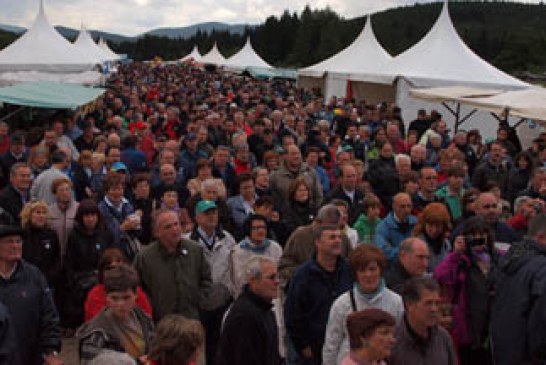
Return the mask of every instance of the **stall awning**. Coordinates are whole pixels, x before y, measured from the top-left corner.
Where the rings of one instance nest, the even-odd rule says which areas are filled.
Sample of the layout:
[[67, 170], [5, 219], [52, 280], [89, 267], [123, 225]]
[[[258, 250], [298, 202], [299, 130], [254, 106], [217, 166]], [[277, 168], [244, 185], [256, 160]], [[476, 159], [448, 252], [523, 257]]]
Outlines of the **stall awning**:
[[91, 102], [104, 93], [107, 90], [100, 88], [91, 88], [78, 85], [52, 82], [41, 81], [35, 82], [23, 83], [7, 87], [0, 88], [0, 101], [6, 103], [31, 107], [42, 108], [65, 109], [73, 109]]

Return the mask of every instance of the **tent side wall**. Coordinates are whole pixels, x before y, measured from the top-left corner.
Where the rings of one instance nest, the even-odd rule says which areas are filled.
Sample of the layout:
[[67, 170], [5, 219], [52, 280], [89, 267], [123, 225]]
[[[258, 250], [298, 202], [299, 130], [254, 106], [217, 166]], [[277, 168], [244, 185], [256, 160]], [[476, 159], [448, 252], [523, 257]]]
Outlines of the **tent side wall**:
[[299, 88], [310, 89], [317, 88], [324, 92], [325, 84], [324, 77], [312, 77], [299, 75], [297, 80], [297, 84]]
[[331, 97], [335, 96], [341, 98], [345, 98], [346, 96], [348, 78], [339, 75], [329, 74], [327, 73], [325, 77], [325, 89], [323, 92], [325, 102], [327, 102]]
[[367, 104], [377, 104], [383, 102], [395, 102], [396, 94], [396, 90], [395, 86], [387, 84], [383, 84], [359, 81], [351, 81], [351, 87], [353, 98], [358, 101], [365, 100]]
[[[415, 98], [410, 95], [410, 89], [417, 87], [439, 87], [446, 86], [446, 82], [437, 80], [420, 80], [417, 83], [403, 77], [399, 77], [396, 82], [396, 103], [402, 110], [402, 117], [407, 129], [412, 120], [416, 119], [418, 110], [425, 109], [428, 113], [435, 108], [442, 116], [442, 119], [446, 122], [450, 130], [450, 136], [453, 136], [455, 121], [455, 116], [450, 112], [440, 103], [429, 102]], [[458, 128], [463, 130], [478, 129], [483, 138], [491, 137], [495, 137], [498, 126], [498, 120], [493, 117], [489, 112], [477, 110], [472, 116]], [[460, 107], [460, 118], [463, 118], [475, 108], [462, 105]], [[447, 101], [447, 105], [454, 110], [457, 108], [457, 103]], [[517, 120], [510, 120], [512, 126]]]

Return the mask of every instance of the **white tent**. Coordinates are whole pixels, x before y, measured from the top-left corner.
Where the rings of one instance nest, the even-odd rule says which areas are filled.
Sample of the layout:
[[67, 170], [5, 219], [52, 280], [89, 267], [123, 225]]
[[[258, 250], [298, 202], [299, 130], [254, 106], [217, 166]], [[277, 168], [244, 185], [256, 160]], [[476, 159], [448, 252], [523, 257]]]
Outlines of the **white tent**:
[[440, 16], [429, 32], [414, 46], [397, 56], [381, 73], [393, 79], [398, 76], [402, 76], [416, 86], [447, 86], [451, 84], [487, 87], [523, 88], [529, 85], [507, 74], [488, 63], [473, 52], [459, 36], [450, 18], [447, 0], [443, 6]]
[[273, 68], [257, 54], [253, 48], [249, 36], [244, 46], [235, 54], [226, 60], [225, 65], [228, 69], [239, 70], [243, 70], [249, 67], [263, 68], [268, 69]]
[[[387, 65], [392, 62], [392, 57], [379, 43], [374, 33], [371, 18], [368, 16], [365, 26], [357, 38], [346, 48], [326, 60], [298, 71], [298, 81], [301, 87], [321, 87], [327, 100], [332, 96], [346, 97], [347, 82], [352, 81], [350, 86], [353, 90], [354, 96], [368, 100], [377, 101], [395, 97], [389, 86], [382, 85], [385, 80], [391, 81], [387, 78], [381, 78], [379, 83], [373, 83], [374, 77], [382, 72]], [[368, 83], [359, 83], [360, 79], [365, 79]]]
[[76, 48], [53, 28], [46, 17], [42, 0], [40, 3], [39, 12], [33, 24], [22, 36], [0, 52], [0, 71], [29, 71], [52, 72], [78, 72], [91, 70], [96, 64], [96, 62], [87, 58]]
[[202, 57], [200, 53], [199, 52], [197, 45], [195, 45], [191, 52], [187, 55], [181, 58], [180, 61], [183, 62], [187, 61], [192, 60], [196, 62], [200, 62]]
[[96, 44], [89, 33], [82, 24], [80, 32], [77, 38], [73, 44], [83, 54], [89, 59], [94, 61], [97, 63], [101, 63], [112, 60], [110, 55], [107, 55], [105, 51]]
[[[527, 88], [529, 85], [505, 73], [483, 60], [470, 49], [459, 36], [450, 18], [447, 1], [445, 1], [439, 17], [434, 25], [421, 41], [395, 58], [385, 69], [382, 75], [391, 79], [392, 84], [396, 91], [396, 104], [402, 108], [402, 118], [408, 122], [415, 118], [419, 109], [424, 108], [428, 110], [436, 109], [442, 113], [446, 121], [453, 128], [457, 118], [464, 117], [473, 112], [473, 108], [453, 103], [448, 112], [439, 103], [421, 101], [410, 96], [410, 89], [417, 88], [446, 87], [452, 86], [508, 90]], [[497, 122], [488, 112], [478, 112], [465, 122], [465, 129], [480, 128], [484, 136], [494, 136], [497, 126]]]
[[211, 50], [201, 58], [200, 62], [204, 64], [211, 64], [219, 66], [225, 64], [226, 60], [225, 58], [219, 51], [215, 42]]
[[120, 60], [122, 57], [117, 54], [111, 50], [106, 41], [101, 37], [100, 39], [99, 37], [98, 47], [99, 47], [108, 55], [109, 59], [109, 60], [114, 61]]

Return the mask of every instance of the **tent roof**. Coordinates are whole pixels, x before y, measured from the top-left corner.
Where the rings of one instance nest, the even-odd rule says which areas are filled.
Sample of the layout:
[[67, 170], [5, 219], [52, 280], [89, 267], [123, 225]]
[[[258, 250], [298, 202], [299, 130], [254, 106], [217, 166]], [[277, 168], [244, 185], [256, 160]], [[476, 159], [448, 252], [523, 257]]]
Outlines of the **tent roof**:
[[0, 101], [11, 104], [43, 108], [68, 109], [74, 109], [79, 106], [89, 103], [105, 92], [105, 89], [99, 88], [89, 88], [77, 85], [41, 81], [35, 82], [23, 83], [8, 87], [0, 88]]
[[200, 53], [199, 52], [197, 45], [195, 45], [190, 53], [180, 59], [182, 62], [192, 59], [197, 62], [200, 62], [202, 57]]
[[486, 97], [472, 98], [467, 97], [462, 99], [461, 102], [479, 109], [484, 109], [500, 115], [507, 110], [512, 116], [546, 122], [546, 89], [539, 87], [534, 87], [522, 90], [512, 90], [503, 92], [496, 95]]
[[77, 48], [81, 51], [80, 52], [90, 59], [96, 61], [96, 63], [100, 63], [111, 60], [111, 57], [105, 53], [105, 51], [96, 44], [89, 33], [82, 24], [80, 32], [77, 38], [73, 44]]
[[305, 76], [318, 77], [322, 77], [325, 72], [341, 73], [374, 74], [380, 72], [386, 65], [392, 61], [392, 57], [378, 42], [373, 30], [370, 16], [368, 16], [365, 25], [357, 38], [349, 46], [333, 56], [319, 63], [300, 70], [299, 74]]
[[434, 102], [455, 101], [459, 101], [463, 98], [467, 98], [488, 97], [502, 93], [503, 90], [497, 89], [487, 89], [458, 86], [451, 87], [426, 88], [410, 89], [410, 95], [416, 98], [423, 100]]
[[396, 57], [385, 69], [382, 73], [390, 75], [393, 79], [398, 76], [402, 76], [414, 81], [414, 85], [419, 86], [419, 80], [446, 80], [450, 82], [461, 83], [469, 85], [492, 86], [499, 86], [511, 88], [523, 88], [529, 85], [499, 70], [475, 54], [464, 42], [459, 36], [450, 18], [447, 1], [445, 1], [439, 17], [434, 25], [424, 38], [412, 47]]
[[57, 32], [49, 22], [45, 14], [44, 9], [43, 0], [41, 0], [38, 14], [32, 26], [19, 38], [7, 47], [0, 51], [0, 71], [39, 71], [62, 72], [74, 72], [90, 70], [93, 68], [96, 62], [87, 58], [61, 35]]
[[210, 64], [221, 65], [225, 64], [226, 60], [224, 56], [218, 50], [216, 42], [215, 42], [212, 48], [207, 54], [203, 55], [200, 61], [201, 63], [206, 64]]
[[258, 55], [253, 48], [249, 37], [247, 37], [247, 40], [244, 46], [235, 54], [231, 57], [226, 60], [225, 65], [229, 67], [241, 68], [242, 69], [248, 67], [271, 68], [271, 66]]
[[122, 57], [117, 54], [111, 50], [106, 41], [101, 37], [100, 39], [99, 37], [98, 47], [99, 47], [107, 54], [109, 58], [108, 60], [115, 61], [120, 60]]

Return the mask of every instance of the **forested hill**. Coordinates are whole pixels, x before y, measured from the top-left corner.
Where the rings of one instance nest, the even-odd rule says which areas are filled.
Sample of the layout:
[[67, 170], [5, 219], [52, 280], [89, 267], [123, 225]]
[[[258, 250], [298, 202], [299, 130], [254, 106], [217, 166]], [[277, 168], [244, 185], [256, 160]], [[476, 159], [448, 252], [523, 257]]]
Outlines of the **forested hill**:
[[[196, 43], [201, 53], [206, 53], [216, 41], [221, 52], [226, 56], [232, 55], [244, 44], [246, 35], [250, 35], [256, 51], [268, 62], [277, 66], [298, 67], [311, 65], [336, 53], [351, 43], [362, 29], [366, 17], [360, 17], [348, 20], [340, 17], [331, 9], [312, 9], [307, 7], [299, 14], [286, 12], [280, 16], [271, 16], [263, 24], [246, 27], [244, 34], [233, 34], [228, 31], [199, 32], [189, 39], [172, 39], [147, 35], [138, 39], [110, 45], [116, 52], [128, 54], [134, 60], [146, 60], [158, 56], [168, 60], [177, 59], [189, 53]], [[449, 6], [451, 16], [456, 28], [463, 39], [478, 55], [505, 71], [512, 73], [520, 71], [546, 72], [546, 5], [517, 3], [504, 1], [450, 1]], [[442, 3], [429, 3], [392, 9], [375, 14], [372, 18], [374, 29], [379, 42], [393, 55], [397, 55], [421, 39], [428, 31], [439, 16]], [[9, 33], [0, 32], [0, 48], [2, 41], [16, 37]]]
[[[464, 41], [481, 56], [498, 67], [508, 72], [524, 71], [546, 72], [546, 5], [503, 2], [464, 1], [460, 2], [450, 2], [449, 7], [454, 24]], [[339, 17], [333, 10], [327, 9], [318, 10], [307, 8], [299, 15], [286, 12], [279, 17], [270, 16], [262, 25], [247, 29], [256, 50], [266, 61], [277, 66], [301, 67], [313, 64], [336, 53], [351, 43], [362, 29], [366, 17], [347, 20]], [[439, 15], [442, 3], [430, 3], [391, 9], [374, 15], [372, 19], [376, 34], [381, 44], [393, 55], [397, 55], [421, 39], [431, 27]], [[214, 32], [209, 35], [199, 33], [187, 40], [147, 37], [139, 39], [136, 43], [125, 43], [116, 49], [137, 59], [149, 59], [157, 54], [166, 59], [176, 59], [190, 52], [194, 44], [198, 45], [201, 53], [208, 52], [215, 40], [224, 56], [230, 56], [244, 44], [245, 35], [233, 35], [227, 32]]]

